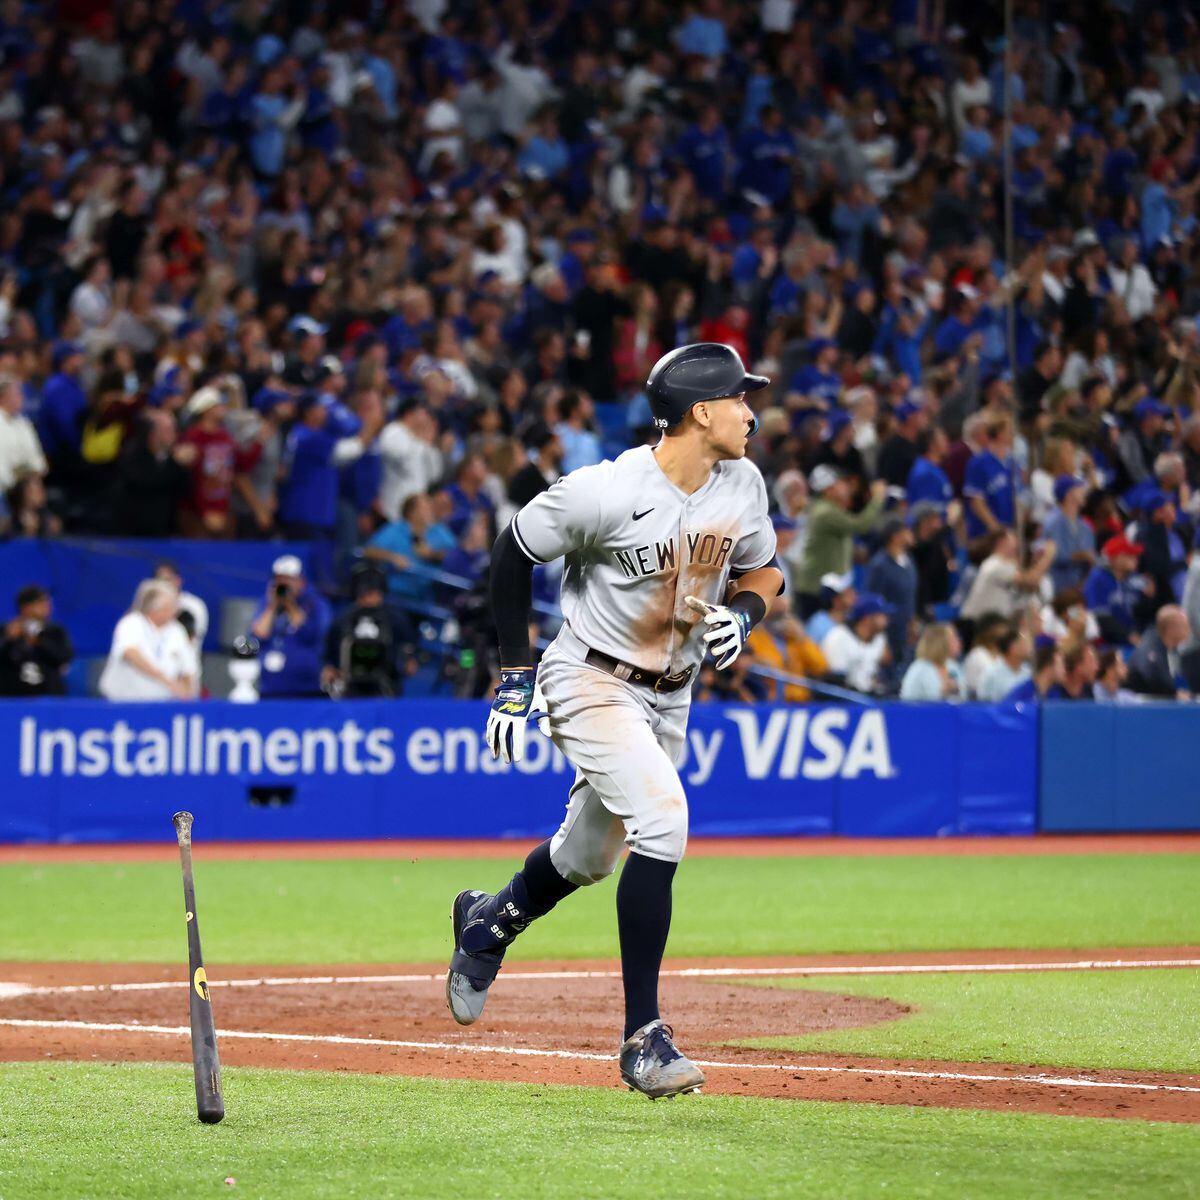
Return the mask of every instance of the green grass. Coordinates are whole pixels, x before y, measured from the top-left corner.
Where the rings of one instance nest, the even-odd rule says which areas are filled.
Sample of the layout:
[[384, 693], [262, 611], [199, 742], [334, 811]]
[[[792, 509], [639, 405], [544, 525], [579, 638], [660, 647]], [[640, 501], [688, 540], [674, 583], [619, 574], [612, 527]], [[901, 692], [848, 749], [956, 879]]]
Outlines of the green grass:
[[700, 1096], [652, 1106], [624, 1091], [474, 1083], [363, 1076], [234, 1070], [226, 1078], [228, 1117], [216, 1128], [197, 1124], [189, 1067], [44, 1064], [0, 1068], [0, 1196], [7, 1200], [240, 1196], [292, 1200], [394, 1197], [678, 1197], [945, 1197], [950, 1200], [1145, 1196], [1159, 1200], [1200, 1195], [1200, 1129], [1194, 1126], [950, 1110]]
[[[1011, 947], [1077, 947], [1200, 943], [1200, 857], [1184, 855], [913, 857], [697, 859], [685, 861], [677, 877], [669, 953], [676, 956]], [[422, 860], [207, 862], [197, 862], [198, 905], [207, 956], [212, 962], [282, 963], [438, 961], [446, 956], [450, 898], [463, 886], [499, 887], [517, 866], [515, 860]], [[182, 944], [181, 889], [176, 866], [154, 865], [0, 866], [0, 959], [174, 961]], [[512, 959], [615, 956], [614, 886], [610, 880], [572, 897], [520, 939]]]
[[793, 1037], [754, 1039], [748, 1045], [914, 1059], [1019, 1063], [1119, 1069], [1200, 1072], [1200, 1035], [1195, 1018], [1200, 1009], [1200, 970], [1155, 969], [1082, 973], [1054, 973], [844, 977], [775, 981], [771, 985], [889, 998], [917, 1009], [905, 1017], [862, 1028]]

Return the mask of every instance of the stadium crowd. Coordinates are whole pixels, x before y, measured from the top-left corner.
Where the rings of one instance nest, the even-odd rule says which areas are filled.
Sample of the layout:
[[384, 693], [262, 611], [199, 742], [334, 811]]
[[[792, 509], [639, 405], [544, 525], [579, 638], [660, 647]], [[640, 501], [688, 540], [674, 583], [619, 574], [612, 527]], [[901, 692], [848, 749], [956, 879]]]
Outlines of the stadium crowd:
[[[913, 699], [1189, 697], [1200, 692], [1200, 23], [1187, 0], [1017, 3], [1013, 46], [1005, 47], [996, 6], [960, 3], [547, 2], [271, 3], [73, 2], [74, 26], [11, 0], [0, 6], [0, 524], [7, 535], [299, 539], [315, 546], [312, 594], [352, 594], [395, 616], [399, 682], [421, 613], [441, 605], [484, 664], [490, 642], [480, 585], [497, 528], [561, 474], [653, 437], [642, 382], [661, 353], [691, 340], [725, 341], [775, 384], [753, 398], [763, 425], [750, 450], [767, 479], [788, 587], [733, 672], [702, 675], [702, 696], [807, 700], [810, 680]], [[333, 618], [300, 610], [290, 563], [254, 621], [262, 644]], [[134, 611], [151, 625], [172, 599], [170, 581], [141, 593]], [[338, 681], [338, 663], [313, 651], [304, 692]], [[18, 616], [5, 630], [4, 655], [45, 620]], [[552, 632], [555, 579], [540, 580], [542, 633]], [[1005, 191], [1004, 109], [1011, 111], [1011, 186]], [[1011, 211], [1013, 256], [1005, 268], [1005, 211]], [[797, 679], [789, 683], [747, 670], [751, 662]], [[482, 692], [486, 664], [462, 685]], [[169, 693], [197, 686], [181, 673]]]

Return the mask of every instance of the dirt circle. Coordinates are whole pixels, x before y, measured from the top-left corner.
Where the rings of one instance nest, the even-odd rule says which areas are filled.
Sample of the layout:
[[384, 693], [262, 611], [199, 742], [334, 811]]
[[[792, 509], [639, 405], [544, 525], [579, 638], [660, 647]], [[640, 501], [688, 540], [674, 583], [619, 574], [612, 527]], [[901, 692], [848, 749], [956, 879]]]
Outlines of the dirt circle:
[[[499, 976], [482, 1020], [466, 1030], [454, 1024], [444, 1006], [444, 966], [209, 967], [221, 1057], [226, 1065], [325, 1069], [457, 1078], [615, 1086], [621, 1000], [620, 978], [613, 963], [513, 963]], [[863, 960], [827, 956], [820, 960], [694, 960], [666, 965], [662, 988], [663, 1016], [674, 1025], [680, 1045], [707, 1071], [706, 1092], [792, 1098], [860, 1101], [1200, 1121], [1200, 1079], [1181, 1075], [1063, 1070], [1004, 1064], [914, 1063], [747, 1048], [747, 1039], [796, 1036], [896, 1020], [911, 1010], [891, 1000], [821, 990], [772, 988], [767, 973], [752, 983], [725, 973], [751, 970], [795, 974]], [[0, 963], [0, 1060], [75, 1059], [189, 1061], [187, 984], [178, 965]], [[890, 956], [865, 956], [884, 965]], [[1124, 957], [1153, 953], [1122, 950]]]

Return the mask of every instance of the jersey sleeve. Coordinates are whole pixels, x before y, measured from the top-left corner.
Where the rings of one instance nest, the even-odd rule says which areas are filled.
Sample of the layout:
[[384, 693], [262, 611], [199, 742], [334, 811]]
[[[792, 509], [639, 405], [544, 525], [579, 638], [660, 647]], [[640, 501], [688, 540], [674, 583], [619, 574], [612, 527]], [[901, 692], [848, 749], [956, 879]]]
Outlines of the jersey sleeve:
[[764, 481], [757, 468], [752, 468], [756, 495], [750, 508], [751, 531], [740, 538], [736, 544], [731, 562], [731, 572], [736, 575], [749, 573], [769, 564], [776, 555], [776, 534], [769, 515], [767, 494]]
[[523, 553], [535, 563], [547, 563], [593, 541], [600, 529], [603, 493], [607, 475], [605, 463], [581, 468], [562, 478], [523, 507], [514, 517], [511, 526], [514, 539]]

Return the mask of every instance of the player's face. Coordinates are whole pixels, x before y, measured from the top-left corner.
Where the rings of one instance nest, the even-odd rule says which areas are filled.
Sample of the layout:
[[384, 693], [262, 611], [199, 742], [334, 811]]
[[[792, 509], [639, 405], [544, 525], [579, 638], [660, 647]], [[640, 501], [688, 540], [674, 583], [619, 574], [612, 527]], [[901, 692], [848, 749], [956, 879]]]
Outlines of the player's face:
[[706, 406], [710, 420], [708, 428], [709, 441], [723, 458], [737, 459], [745, 455], [747, 439], [753, 426], [754, 415], [742, 394], [707, 402]]

